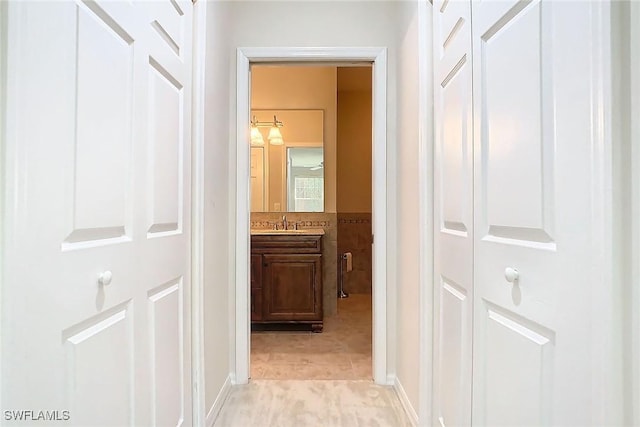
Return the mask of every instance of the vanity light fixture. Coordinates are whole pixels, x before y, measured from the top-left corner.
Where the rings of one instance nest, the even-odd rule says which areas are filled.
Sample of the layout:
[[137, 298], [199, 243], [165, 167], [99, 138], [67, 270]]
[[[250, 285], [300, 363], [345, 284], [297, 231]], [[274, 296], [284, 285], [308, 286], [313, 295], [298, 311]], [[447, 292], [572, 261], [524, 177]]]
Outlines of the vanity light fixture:
[[252, 125], [251, 130], [251, 145], [260, 146], [264, 146], [264, 139], [261, 133], [258, 129], [258, 128]]
[[258, 128], [263, 127], [270, 127], [269, 135], [268, 136], [268, 140], [271, 145], [282, 145], [284, 144], [281, 132], [278, 128], [283, 127], [283, 122], [279, 121], [274, 114], [274, 118], [272, 122], [261, 122], [257, 120], [255, 115], [251, 121], [251, 141], [252, 145], [264, 145], [264, 140], [261, 133]]

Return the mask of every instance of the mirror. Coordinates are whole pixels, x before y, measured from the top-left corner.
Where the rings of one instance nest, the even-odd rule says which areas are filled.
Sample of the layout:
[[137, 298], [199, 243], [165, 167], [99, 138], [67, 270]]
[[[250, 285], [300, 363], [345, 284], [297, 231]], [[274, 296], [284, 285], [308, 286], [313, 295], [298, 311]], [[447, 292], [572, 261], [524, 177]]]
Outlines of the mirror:
[[252, 110], [252, 116], [259, 122], [273, 122], [274, 115], [284, 124], [280, 129], [284, 145], [273, 145], [268, 141], [269, 126], [258, 128], [264, 138], [264, 145], [251, 145], [251, 212], [324, 212], [324, 167], [323, 110]]

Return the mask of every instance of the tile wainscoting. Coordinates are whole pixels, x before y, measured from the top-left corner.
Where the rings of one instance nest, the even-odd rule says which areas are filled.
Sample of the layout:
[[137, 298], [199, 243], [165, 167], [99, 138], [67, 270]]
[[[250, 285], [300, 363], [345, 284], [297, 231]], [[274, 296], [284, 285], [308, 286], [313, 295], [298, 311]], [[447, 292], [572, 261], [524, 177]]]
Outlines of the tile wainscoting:
[[338, 255], [348, 252], [351, 252], [353, 256], [353, 270], [345, 274], [344, 289], [347, 293], [372, 293], [372, 241], [371, 243], [372, 232], [371, 213], [337, 213], [337, 247]]

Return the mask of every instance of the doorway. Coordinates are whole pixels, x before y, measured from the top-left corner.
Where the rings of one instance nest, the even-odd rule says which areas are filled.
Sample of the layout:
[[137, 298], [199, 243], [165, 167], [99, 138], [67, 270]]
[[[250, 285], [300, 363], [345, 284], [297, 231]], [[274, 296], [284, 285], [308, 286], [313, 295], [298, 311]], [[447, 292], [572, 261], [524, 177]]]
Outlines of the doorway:
[[[251, 69], [251, 264], [251, 379], [357, 379], [368, 380], [372, 379], [371, 210], [372, 95], [371, 64], [367, 62], [348, 66], [319, 64], [254, 64]], [[294, 263], [302, 262], [301, 255], [294, 255], [284, 264], [274, 263], [272, 256], [262, 256], [268, 249], [264, 245], [275, 244], [280, 237], [264, 237], [277, 224], [280, 229], [283, 216], [287, 218], [288, 227], [302, 231], [322, 229], [320, 272], [312, 276], [323, 279], [314, 285], [302, 277], [292, 280], [294, 270], [308, 271], [306, 267]], [[320, 312], [322, 334], [311, 333], [309, 322], [310, 314], [302, 314], [311, 308], [312, 300], [315, 313]], [[278, 125], [276, 133], [273, 129], [274, 119]], [[271, 135], [278, 133], [281, 137], [274, 140]], [[320, 298], [306, 298], [319, 293]]]
[[373, 246], [372, 301], [372, 338], [373, 378], [376, 383], [388, 384], [387, 349], [389, 328], [387, 328], [386, 235], [387, 210], [386, 201], [386, 49], [380, 48], [252, 48], [238, 49], [237, 62], [237, 95], [238, 99], [237, 118], [237, 149], [236, 164], [237, 190], [236, 207], [237, 221], [235, 229], [238, 259], [245, 262], [236, 262], [236, 277], [235, 300], [236, 304], [235, 351], [235, 382], [239, 384], [248, 382], [250, 371], [250, 318], [249, 314], [250, 300], [249, 278], [250, 228], [249, 184], [250, 176], [250, 146], [247, 142], [249, 138], [250, 120], [250, 65], [257, 63], [286, 63], [309, 62], [338, 65], [368, 62], [373, 65], [372, 138], [372, 228], [375, 241]]

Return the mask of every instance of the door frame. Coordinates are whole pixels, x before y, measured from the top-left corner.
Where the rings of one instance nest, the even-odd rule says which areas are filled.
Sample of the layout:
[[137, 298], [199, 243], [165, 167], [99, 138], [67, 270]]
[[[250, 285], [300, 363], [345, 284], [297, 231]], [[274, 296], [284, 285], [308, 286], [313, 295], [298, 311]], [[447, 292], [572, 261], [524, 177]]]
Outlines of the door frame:
[[[7, 80], [7, 67], [8, 63], [7, 52], [8, 18], [8, 6], [7, 2], [0, 2], [0, 172], [0, 204], [0, 224], [5, 224], [6, 224], [5, 213], [5, 197], [7, 192], [6, 177], [4, 173], [6, 162], [5, 157], [6, 143], [6, 116], [7, 104], [6, 100]], [[2, 309], [3, 303], [3, 290], [5, 285], [4, 278], [5, 261], [4, 254], [4, 244], [5, 240], [4, 226], [0, 225], [0, 321], [4, 320]], [[0, 376], [4, 368], [4, 352], [0, 350]], [[2, 390], [0, 387], [0, 408], [4, 407], [2, 403]], [[0, 346], [3, 341], [2, 329], [0, 327]]]
[[192, 54], [192, 106], [191, 129], [192, 133], [191, 182], [191, 341], [191, 369], [192, 417], [194, 426], [206, 426], [206, 400], [204, 336], [204, 241], [205, 173], [204, 155], [205, 149], [204, 130], [206, 121], [205, 106], [205, 79], [207, 20], [207, 1], [193, 1]]
[[373, 295], [373, 341], [372, 345], [373, 377], [375, 383], [388, 385], [392, 376], [387, 362], [388, 346], [394, 341], [388, 337], [392, 331], [387, 330], [387, 218], [388, 214], [387, 197], [387, 49], [383, 47], [248, 47], [237, 49], [236, 90], [237, 99], [236, 136], [235, 147], [231, 146], [231, 153], [236, 152], [236, 211], [235, 234], [236, 259], [235, 268], [235, 327], [232, 331], [235, 341], [235, 371], [233, 376], [235, 384], [247, 384], [250, 376], [250, 182], [250, 146], [249, 142], [250, 119], [250, 64], [255, 63], [337, 63], [372, 62], [373, 68], [372, 117], [373, 121], [372, 150], [372, 228], [375, 240], [373, 247], [372, 289]]
[[[632, 268], [631, 275], [632, 279], [631, 288], [631, 317], [632, 323], [631, 328], [632, 334], [630, 338], [631, 360], [632, 367], [631, 384], [632, 393], [630, 405], [631, 409], [630, 422], [634, 425], [640, 424], [640, 276], [640, 266], [638, 262], [640, 258], [640, 220], [638, 216], [640, 209], [640, 124], [637, 120], [630, 120], [631, 172], [631, 181], [630, 185], [631, 197], [631, 255], [630, 264]], [[636, 2], [630, 2], [630, 19], [627, 23], [630, 27], [630, 68], [629, 72], [630, 82], [630, 103], [631, 109], [628, 118], [637, 117], [640, 113], [640, 30], [637, 25], [630, 25], [640, 19], [640, 5]]]

